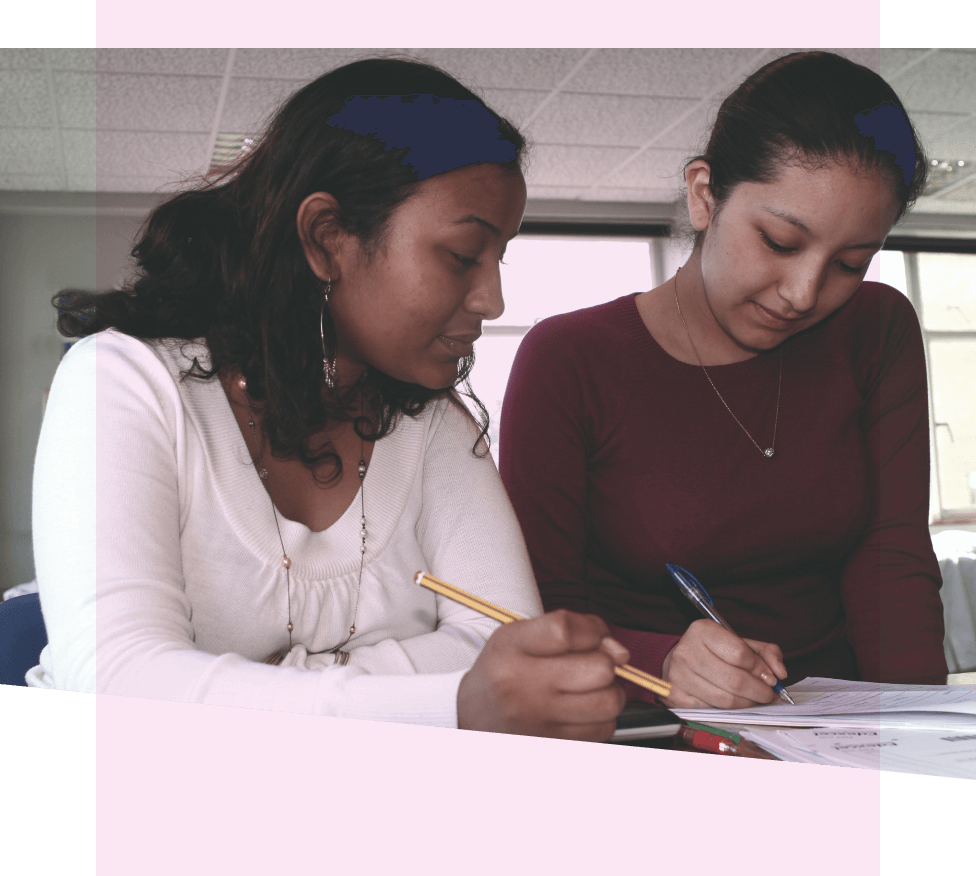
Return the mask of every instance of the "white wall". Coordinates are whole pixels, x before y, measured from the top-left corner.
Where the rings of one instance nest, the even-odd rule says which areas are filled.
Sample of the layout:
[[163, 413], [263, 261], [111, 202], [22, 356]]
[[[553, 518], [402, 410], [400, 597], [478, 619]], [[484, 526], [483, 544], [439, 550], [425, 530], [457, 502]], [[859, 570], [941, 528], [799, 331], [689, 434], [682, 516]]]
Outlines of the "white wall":
[[45, 394], [59, 361], [64, 341], [55, 329], [56, 312], [49, 301], [54, 294], [66, 286], [95, 287], [95, 239], [94, 216], [64, 215], [0, 215], [0, 413], [0, 590], [34, 578], [30, 519], [33, 460], [41, 422]]
[[132, 239], [142, 218], [137, 214], [97, 216], [93, 196], [17, 193], [16, 199], [0, 197], [0, 591], [34, 578], [31, 538], [31, 493], [34, 455], [41, 424], [45, 396], [67, 341], [55, 330], [56, 312], [50, 302], [53, 295], [65, 287], [91, 289], [111, 287], [121, 279]]

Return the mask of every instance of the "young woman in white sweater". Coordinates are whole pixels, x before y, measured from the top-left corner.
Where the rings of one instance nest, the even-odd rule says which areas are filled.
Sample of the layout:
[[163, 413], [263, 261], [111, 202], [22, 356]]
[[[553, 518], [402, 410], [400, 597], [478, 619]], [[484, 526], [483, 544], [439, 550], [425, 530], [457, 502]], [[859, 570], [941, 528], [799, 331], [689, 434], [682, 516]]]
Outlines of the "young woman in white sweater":
[[[50, 643], [27, 679], [32, 685], [185, 701], [587, 739], [609, 737], [624, 698], [612, 670], [628, 657], [597, 618], [562, 612], [543, 616], [521, 534], [484, 442], [485, 422], [476, 423], [461, 401], [482, 321], [503, 313], [498, 263], [519, 226], [526, 198], [521, 166], [526, 142], [514, 127], [444, 72], [416, 62], [389, 58], [360, 61], [331, 71], [298, 91], [278, 112], [261, 139], [230, 168], [154, 210], [133, 252], [138, 273], [127, 290], [104, 293], [65, 291], [55, 298], [62, 334], [83, 337], [65, 357], [52, 387], [35, 466], [33, 530], [38, 581]], [[419, 568], [532, 620], [505, 627], [413, 584]]]

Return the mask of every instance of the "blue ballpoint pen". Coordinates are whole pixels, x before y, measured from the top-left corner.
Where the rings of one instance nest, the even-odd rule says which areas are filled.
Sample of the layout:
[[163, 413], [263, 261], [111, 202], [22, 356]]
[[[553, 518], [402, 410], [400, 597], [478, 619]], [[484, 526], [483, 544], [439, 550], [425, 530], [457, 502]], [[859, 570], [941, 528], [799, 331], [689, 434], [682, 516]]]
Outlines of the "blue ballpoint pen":
[[[678, 565], [666, 563], [666, 569], [678, 585], [684, 595], [705, 615], [734, 634], [735, 634], [731, 627], [721, 616], [714, 607], [713, 601], [705, 589], [695, 577], [689, 571]], [[781, 698], [792, 705], [796, 705], [780, 681], [778, 681], [772, 688]]]

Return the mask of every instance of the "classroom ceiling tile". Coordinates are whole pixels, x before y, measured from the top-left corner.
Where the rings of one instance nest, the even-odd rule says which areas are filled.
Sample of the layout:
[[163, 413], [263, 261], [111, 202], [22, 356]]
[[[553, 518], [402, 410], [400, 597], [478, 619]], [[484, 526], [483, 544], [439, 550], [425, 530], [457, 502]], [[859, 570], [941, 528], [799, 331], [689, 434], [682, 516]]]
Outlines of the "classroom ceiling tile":
[[203, 171], [210, 164], [207, 149], [210, 136], [205, 134], [107, 131], [98, 130], [96, 142], [96, 165], [98, 177], [139, 176], [177, 181], [189, 175]]
[[0, 118], [5, 126], [16, 127], [38, 127], [54, 125], [55, 121], [52, 109], [46, 71], [26, 69], [0, 69]]
[[179, 181], [168, 176], [108, 175], [97, 174], [95, 192], [124, 193], [138, 192], [145, 193], [172, 193], [179, 189]]
[[550, 92], [509, 89], [502, 89], [486, 88], [481, 93], [488, 106], [520, 128], [523, 128]]
[[175, 76], [99, 73], [96, 80], [97, 98], [97, 122], [99, 130], [133, 130], [156, 131], [211, 132], [221, 87], [221, 79], [214, 77]]
[[683, 183], [681, 169], [689, 156], [682, 150], [657, 149], [653, 148], [644, 151], [626, 164], [598, 181], [600, 186], [613, 187], [666, 189], [676, 191]]
[[927, 54], [931, 50], [920, 48], [881, 48], [880, 53], [880, 74], [899, 92], [898, 77], [904, 73], [908, 73], [911, 65]]
[[972, 115], [961, 113], [932, 113], [917, 111], [911, 113], [911, 118], [922, 140], [924, 148], [931, 149], [931, 144], [938, 138], [970, 119]]
[[662, 132], [651, 144], [656, 148], [673, 148], [686, 150], [689, 157], [704, 151], [720, 105], [720, 99], [717, 95], [714, 100], [700, 105], [688, 116], [682, 119], [673, 127]]
[[77, 180], [88, 180], [88, 190], [94, 190], [95, 186], [96, 164], [96, 132], [92, 130], [64, 130], [61, 134], [62, 148], [65, 170], [69, 178]]
[[58, 108], [58, 120], [62, 127], [95, 129], [96, 124], [96, 83], [95, 76], [87, 73], [71, 72], [53, 72], [54, 85]]
[[74, 192], [92, 192], [96, 191], [95, 180], [95, 174], [87, 174], [76, 177], [69, 175], [67, 176], [66, 190]]
[[976, 117], [972, 118], [934, 138], [929, 145], [930, 157], [951, 160], [963, 160], [976, 161]]
[[539, 143], [556, 144], [609, 146], [642, 146], [657, 133], [695, 106], [695, 101], [667, 98], [565, 93], [560, 93], [544, 107], [532, 123], [530, 128], [533, 139]]
[[365, 57], [396, 54], [408, 51], [403, 49], [337, 48], [241, 48], [236, 51], [233, 68], [233, 76], [240, 77], [280, 78], [302, 80], [302, 84], [338, 66]]
[[551, 89], [556, 87], [585, 55], [586, 49], [557, 48], [543, 49], [516, 49], [496, 48], [475, 50], [465, 49], [411, 49], [409, 52], [440, 66], [469, 86], [474, 88]]
[[33, 48], [0, 48], [0, 70], [7, 69], [43, 68], [45, 64], [44, 50]]
[[609, 94], [654, 95], [674, 97], [701, 98], [725, 83], [729, 77], [746, 67], [750, 67], [750, 61], [761, 55], [762, 49], [720, 49], [704, 52], [698, 49], [600, 49], [565, 86], [567, 91]]
[[[93, 114], [107, 136], [115, 129], [140, 135], [121, 148], [119, 138], [98, 137], [96, 188], [108, 191], [155, 191], [208, 166], [207, 150], [214, 127], [229, 133], [254, 133], [279, 101], [322, 72], [359, 57], [400, 54], [427, 59], [458, 75], [497, 110], [522, 126], [537, 145], [529, 157], [530, 195], [537, 198], [621, 200], [662, 197], [677, 186], [682, 163], [701, 149], [720, 101], [749, 72], [791, 49], [278, 49], [242, 48], [231, 54], [229, 49], [0, 49], [0, 171], [5, 186], [48, 188], [62, 186], [83, 192], [91, 179], [90, 138], [71, 131], [91, 131]], [[927, 148], [936, 156], [976, 160], [976, 54], [970, 49], [870, 49], [837, 50], [858, 62], [881, 68], [911, 109]], [[947, 200], [927, 197], [920, 208], [976, 212], [970, 186], [962, 186]], [[222, 118], [216, 119], [217, 99], [227, 85]]]
[[56, 129], [51, 128], [0, 128], [0, 174], [27, 174], [46, 175], [55, 172], [60, 172], [60, 153]]
[[909, 110], [945, 112], [976, 112], [976, 90], [972, 87], [976, 79], [976, 54], [946, 50], [941, 50], [924, 59], [912, 69], [915, 75], [904, 90], [899, 89], [899, 94]]
[[528, 198], [533, 199], [546, 200], [550, 199], [557, 200], [571, 200], [579, 198], [587, 189], [581, 186], [554, 186], [527, 184], [527, 191]]
[[92, 73], [96, 70], [96, 48], [84, 48], [70, 49], [60, 48], [45, 50], [52, 69], [57, 70], [67, 70]]
[[225, 48], [120, 48], [120, 49], [96, 49], [96, 68], [98, 72], [115, 73], [146, 73], [200, 76], [214, 75], [222, 76], [225, 70], [229, 50]]
[[940, 200], [949, 201], [955, 201], [976, 202], [976, 179], [971, 179], [958, 188], [946, 192], [938, 196]]
[[230, 82], [219, 124], [220, 131], [227, 133], [247, 133], [252, 134], [260, 132], [277, 107], [304, 84], [302, 81], [267, 78], [235, 78]]
[[636, 150], [628, 148], [550, 145], [541, 144], [533, 147], [527, 178], [528, 182], [534, 185], [547, 185], [568, 186], [581, 185], [588, 187], [596, 183]]
[[64, 184], [62, 178], [56, 175], [48, 175], [12, 174], [0, 172], [0, 191], [61, 191]]

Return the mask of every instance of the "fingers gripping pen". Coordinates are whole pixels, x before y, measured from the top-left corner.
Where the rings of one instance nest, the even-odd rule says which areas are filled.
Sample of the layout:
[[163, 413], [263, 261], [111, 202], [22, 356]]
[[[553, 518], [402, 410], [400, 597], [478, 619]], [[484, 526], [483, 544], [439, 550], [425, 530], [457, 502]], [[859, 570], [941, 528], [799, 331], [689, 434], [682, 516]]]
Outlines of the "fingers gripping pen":
[[[682, 567], [668, 562], [665, 567], [683, 593], [705, 616], [710, 618], [724, 628], [735, 634], [731, 627], [716, 610], [711, 598], [705, 589], [692, 574]], [[792, 705], [796, 705], [780, 681], [777, 681], [773, 689], [781, 698]]]

